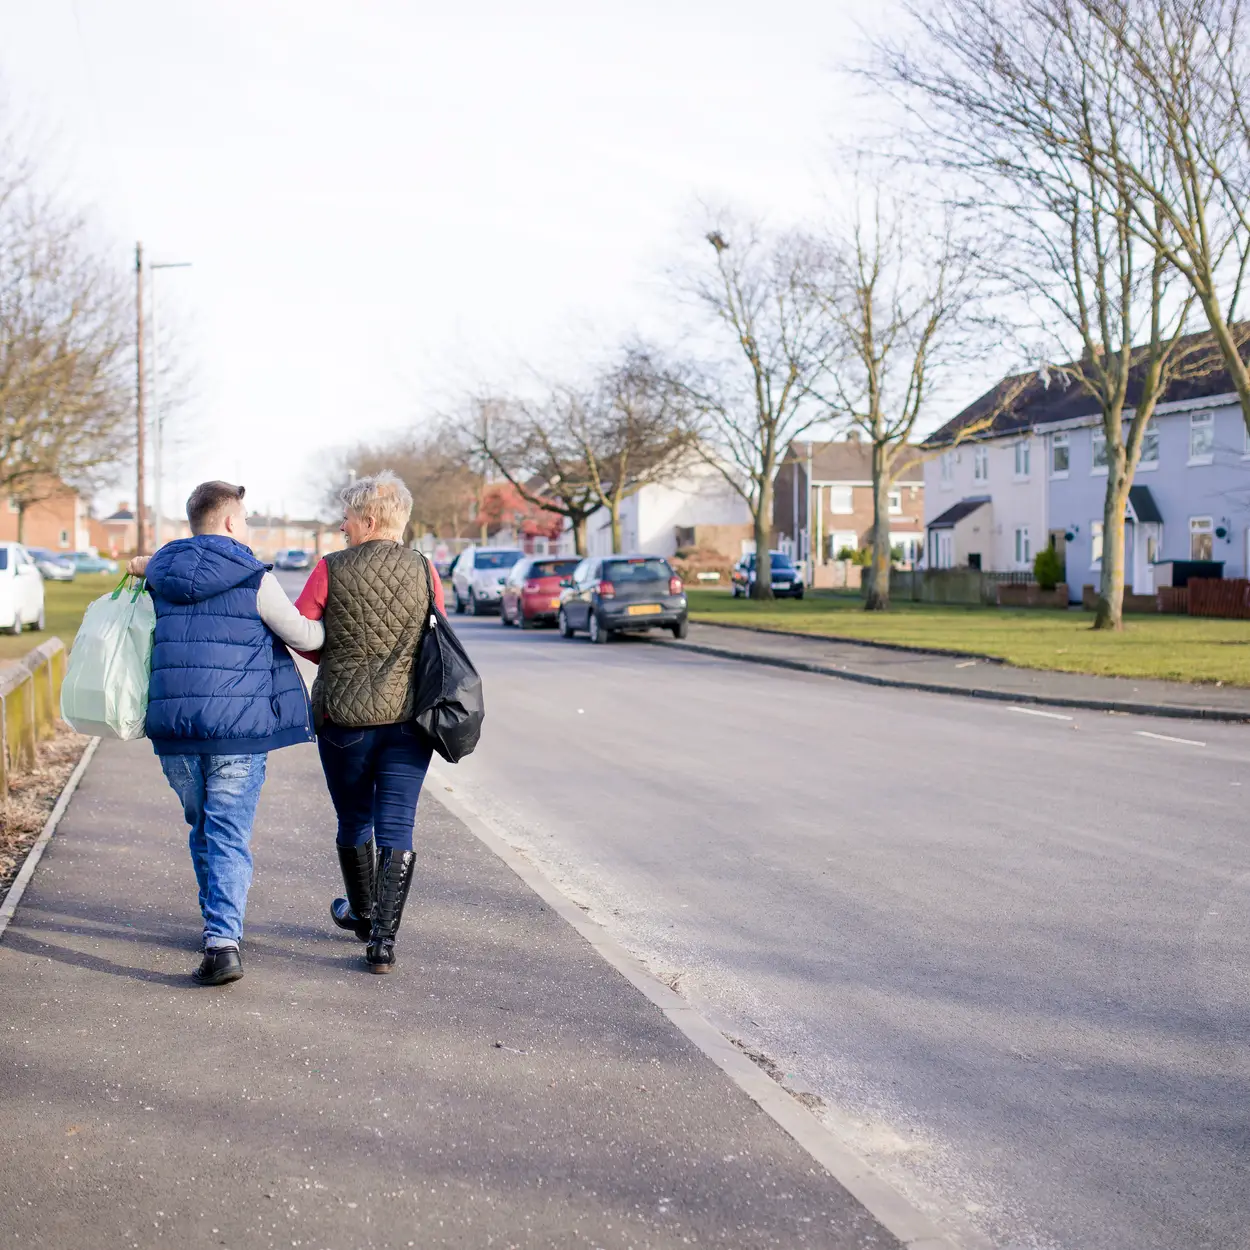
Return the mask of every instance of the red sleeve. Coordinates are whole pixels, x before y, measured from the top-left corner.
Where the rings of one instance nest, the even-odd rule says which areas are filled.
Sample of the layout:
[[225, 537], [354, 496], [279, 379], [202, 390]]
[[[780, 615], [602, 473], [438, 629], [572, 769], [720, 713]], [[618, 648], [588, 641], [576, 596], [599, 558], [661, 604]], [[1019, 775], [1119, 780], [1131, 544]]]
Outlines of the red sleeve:
[[429, 565], [433, 589], [435, 604], [440, 611], [445, 613], [445, 607], [443, 586], [437, 570], [431, 561]]
[[[328, 569], [324, 558], [318, 562], [297, 599], [295, 605], [300, 614], [309, 620], [322, 620], [328, 596]], [[320, 650], [312, 652], [298, 652], [302, 657], [313, 663], [320, 663]]]

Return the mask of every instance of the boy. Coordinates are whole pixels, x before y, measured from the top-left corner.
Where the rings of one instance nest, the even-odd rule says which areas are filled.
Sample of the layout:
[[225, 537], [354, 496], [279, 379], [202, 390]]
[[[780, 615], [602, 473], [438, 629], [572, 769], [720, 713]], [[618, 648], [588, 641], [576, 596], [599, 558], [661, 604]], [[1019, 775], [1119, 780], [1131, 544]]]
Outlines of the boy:
[[203, 920], [203, 960], [192, 976], [202, 985], [224, 985], [244, 975], [239, 949], [252, 868], [249, 840], [269, 750], [314, 739], [306, 688], [287, 649], [316, 650], [324, 644], [324, 625], [301, 616], [273, 575], [246, 545], [245, 488], [211, 480], [196, 487], [188, 500], [187, 513], [193, 536], [164, 545], [149, 559], [132, 561], [130, 570], [146, 576], [157, 614], [146, 727], [167, 779], [183, 805]]

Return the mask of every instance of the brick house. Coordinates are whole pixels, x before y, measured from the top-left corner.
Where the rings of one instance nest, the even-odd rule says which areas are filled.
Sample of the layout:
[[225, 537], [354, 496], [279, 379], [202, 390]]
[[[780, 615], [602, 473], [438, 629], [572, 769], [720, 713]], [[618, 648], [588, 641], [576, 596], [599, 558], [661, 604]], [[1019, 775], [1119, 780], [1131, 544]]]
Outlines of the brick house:
[[[100, 552], [114, 558], [135, 552], [137, 548], [137, 525], [133, 506], [127, 501], [122, 501], [116, 510], [97, 523], [103, 540], [92, 543]], [[187, 519], [164, 517], [162, 523], [161, 543], [191, 535]], [[154, 514], [151, 508], [147, 508], [145, 530], [146, 550], [152, 551], [155, 545]]]
[[20, 529], [22, 540], [27, 546], [65, 552], [86, 549], [91, 543], [88, 506], [75, 489], [57, 480], [52, 480], [33, 489], [30, 493], [38, 498], [26, 504], [24, 514], [18, 497], [9, 496], [0, 508], [0, 541], [18, 541]]
[[[814, 585], [832, 585], [831, 563], [843, 548], [862, 549], [872, 545], [873, 501], [870, 444], [853, 438], [827, 442], [798, 442], [790, 444], [774, 479], [774, 540], [801, 560], [814, 555]], [[913, 564], [924, 551], [924, 474], [919, 452], [914, 452], [890, 491], [889, 530], [891, 547], [902, 548], [904, 564]]]
[[303, 549], [319, 556], [329, 552], [343, 549], [346, 541], [336, 524], [327, 524], [311, 519], [306, 520], [252, 513], [248, 518], [249, 544], [260, 560], [272, 561], [280, 550]]

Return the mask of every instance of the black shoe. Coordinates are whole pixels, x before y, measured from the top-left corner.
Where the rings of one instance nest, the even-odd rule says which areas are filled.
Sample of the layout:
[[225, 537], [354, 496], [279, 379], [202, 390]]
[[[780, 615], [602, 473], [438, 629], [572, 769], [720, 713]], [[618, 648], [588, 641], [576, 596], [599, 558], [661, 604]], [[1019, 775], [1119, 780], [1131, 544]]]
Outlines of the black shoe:
[[233, 948], [216, 948], [205, 950], [201, 965], [191, 975], [200, 985], [213, 986], [223, 985], [241, 979], [244, 973], [239, 951]]
[[371, 839], [361, 846], [337, 846], [339, 863], [346, 890], [346, 897], [335, 898], [331, 905], [331, 916], [336, 926], [355, 933], [359, 940], [367, 942], [370, 938], [373, 888], [373, 880], [376, 868], [376, 849], [375, 840]]
[[412, 879], [415, 866], [415, 852], [385, 848], [379, 853], [375, 883], [373, 921], [365, 958], [370, 971], [377, 973], [389, 973], [395, 964], [394, 946]]

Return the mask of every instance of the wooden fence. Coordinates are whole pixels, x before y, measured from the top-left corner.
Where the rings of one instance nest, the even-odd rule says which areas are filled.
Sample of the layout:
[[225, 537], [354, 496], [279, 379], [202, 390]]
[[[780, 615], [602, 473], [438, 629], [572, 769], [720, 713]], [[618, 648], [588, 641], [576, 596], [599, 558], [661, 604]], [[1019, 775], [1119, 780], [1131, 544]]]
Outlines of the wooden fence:
[[36, 744], [54, 735], [59, 714], [60, 693], [66, 670], [67, 653], [60, 639], [52, 638], [41, 644], [16, 663], [0, 671], [0, 800], [7, 793], [9, 778], [34, 768], [36, 760]]
[[1192, 616], [1216, 617], [1230, 619], [1250, 619], [1250, 580], [1238, 579], [1213, 579], [1191, 578], [1188, 583], [1188, 614]]

